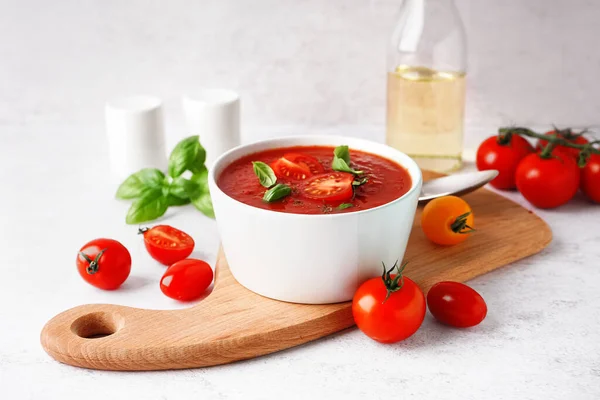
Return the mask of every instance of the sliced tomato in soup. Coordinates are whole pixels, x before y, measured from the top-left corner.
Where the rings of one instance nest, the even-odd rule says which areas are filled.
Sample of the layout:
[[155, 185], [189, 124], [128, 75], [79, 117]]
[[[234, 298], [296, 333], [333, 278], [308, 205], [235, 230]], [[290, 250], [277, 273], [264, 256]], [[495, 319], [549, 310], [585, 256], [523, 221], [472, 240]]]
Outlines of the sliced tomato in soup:
[[297, 180], [304, 180], [314, 175], [319, 174], [324, 172], [324, 169], [317, 159], [308, 155], [297, 153], [288, 153], [271, 164], [271, 167], [277, 176], [283, 179], [287, 178]]
[[335, 202], [348, 200], [352, 198], [353, 194], [353, 187], [354, 175], [342, 172], [333, 172], [313, 176], [306, 180], [300, 190], [300, 193], [304, 196], [311, 199]]

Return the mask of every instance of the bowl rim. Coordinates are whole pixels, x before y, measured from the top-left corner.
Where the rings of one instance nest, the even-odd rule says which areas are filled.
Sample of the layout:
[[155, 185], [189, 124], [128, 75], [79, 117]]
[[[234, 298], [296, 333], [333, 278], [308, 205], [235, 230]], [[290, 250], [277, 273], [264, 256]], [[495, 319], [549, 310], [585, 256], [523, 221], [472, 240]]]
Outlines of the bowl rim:
[[[287, 135], [281, 137], [261, 140], [237, 146], [223, 153], [213, 162], [208, 174], [208, 178], [210, 186], [214, 187], [226, 198], [254, 212], [282, 215], [282, 218], [341, 218], [366, 214], [389, 207], [402, 201], [410, 197], [413, 193], [421, 188], [423, 179], [421, 170], [413, 159], [406, 154], [386, 144], [366, 139], [336, 135]], [[242, 202], [230, 196], [221, 190], [216, 181], [215, 171], [219, 168], [216, 167], [232, 154], [250, 146], [273, 145], [256, 152], [277, 148], [279, 143], [298, 140], [304, 142], [315, 139], [322, 140], [330, 140], [333, 142], [342, 142], [345, 140], [356, 142], [363, 142], [372, 145], [387, 147], [393, 151], [398, 153], [407, 158], [414, 168], [418, 173], [416, 177], [411, 174], [408, 167], [392, 160], [405, 168], [411, 177], [411, 188], [401, 196], [389, 202], [373, 208], [362, 210], [343, 213], [329, 214], [310, 214], [292, 213], [275, 211], [252, 206]], [[311, 146], [311, 144], [297, 143], [278, 147], [303, 146]], [[359, 149], [359, 150], [385, 158], [390, 160], [390, 158], [380, 154], [370, 151]], [[336, 146], [333, 144], [312, 144], [312, 146]], [[240, 157], [246, 156], [243, 153]], [[352, 145], [347, 145], [352, 148]]]

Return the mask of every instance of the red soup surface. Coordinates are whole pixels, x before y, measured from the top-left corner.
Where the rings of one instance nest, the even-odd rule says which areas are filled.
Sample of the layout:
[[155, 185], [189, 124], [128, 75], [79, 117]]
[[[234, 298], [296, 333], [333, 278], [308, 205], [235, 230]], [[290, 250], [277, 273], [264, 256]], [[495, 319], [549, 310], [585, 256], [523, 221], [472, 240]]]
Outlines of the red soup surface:
[[[298, 146], [266, 150], [245, 156], [233, 162], [224, 169], [217, 180], [218, 186], [224, 193], [241, 202], [255, 207], [282, 212], [304, 214], [346, 213], [373, 208], [390, 202], [404, 195], [412, 187], [411, 179], [407, 171], [397, 163], [382, 157], [361, 151], [350, 149], [350, 168], [364, 173], [357, 175], [332, 170], [334, 146]], [[270, 165], [277, 177], [277, 182], [290, 186], [292, 190], [290, 195], [272, 202], [266, 202], [263, 197], [268, 189], [261, 185], [253, 169], [252, 161], [260, 161]]]

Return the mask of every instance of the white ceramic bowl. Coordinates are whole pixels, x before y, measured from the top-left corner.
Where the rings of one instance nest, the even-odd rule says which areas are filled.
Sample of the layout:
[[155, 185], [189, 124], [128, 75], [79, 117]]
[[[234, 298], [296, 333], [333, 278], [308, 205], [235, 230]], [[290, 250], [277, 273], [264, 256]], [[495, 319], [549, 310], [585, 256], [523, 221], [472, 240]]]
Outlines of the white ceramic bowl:
[[[261, 295], [283, 301], [314, 304], [334, 303], [350, 300], [360, 283], [369, 278], [382, 274], [382, 261], [390, 268], [396, 260], [402, 260], [411, 230], [422, 184], [422, 175], [416, 163], [405, 154], [385, 145], [355, 138], [331, 136], [298, 136], [263, 141], [237, 147], [221, 155], [215, 162], [209, 174], [209, 185], [222, 244], [231, 272], [240, 284]], [[277, 212], [253, 207], [242, 203], [226, 195], [216, 184], [216, 180], [227, 165], [243, 156], [268, 149], [293, 146], [329, 145], [336, 146], [347, 144], [351, 149], [362, 150], [394, 161], [406, 168], [413, 182], [410, 190], [400, 198], [378, 207], [360, 211], [337, 214], [307, 215]]]

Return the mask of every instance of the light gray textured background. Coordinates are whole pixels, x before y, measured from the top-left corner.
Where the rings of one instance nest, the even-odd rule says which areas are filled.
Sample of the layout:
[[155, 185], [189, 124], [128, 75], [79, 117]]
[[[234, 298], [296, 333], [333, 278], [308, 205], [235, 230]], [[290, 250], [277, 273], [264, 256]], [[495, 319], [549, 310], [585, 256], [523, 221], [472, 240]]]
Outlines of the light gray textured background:
[[[124, 374], [81, 370], [55, 363], [40, 348], [38, 334], [46, 320], [65, 308], [88, 302], [107, 302], [151, 308], [181, 307], [160, 294], [156, 284], [163, 270], [149, 260], [133, 228], [122, 223], [128, 205], [111, 200], [114, 188], [108, 181], [102, 105], [107, 98], [123, 94], [147, 93], [160, 96], [166, 101], [169, 144], [183, 136], [180, 96], [204, 86], [234, 88], [242, 93], [243, 129], [245, 141], [291, 133], [337, 133], [383, 140], [385, 57], [387, 39], [397, 5], [395, 1], [340, 0], [102, 1], [0, 1], [0, 279], [0, 398], [15, 399], [171, 399], [184, 398], [223, 399], [304, 398], [527, 399], [600, 399], [600, 229], [600, 210], [579, 198], [559, 210], [538, 212], [554, 229], [555, 241], [541, 254], [471, 282], [485, 296], [491, 313], [482, 325], [467, 332], [441, 327], [429, 315], [420, 331], [411, 339], [391, 347], [376, 344], [354, 329], [314, 343], [266, 357], [232, 365], [193, 371]], [[472, 148], [502, 124], [597, 126], [600, 119], [600, 52], [596, 43], [600, 33], [600, 2], [589, 0], [457, 0], [470, 40], [466, 142]], [[138, 262], [125, 289], [115, 293], [100, 292], [83, 284], [72, 266], [76, 248], [96, 236], [112, 236], [127, 245]], [[213, 260], [219, 242], [214, 224], [190, 209], [170, 213], [166, 222], [183, 228], [197, 239], [199, 255]], [[507, 195], [527, 206], [517, 194]]]

